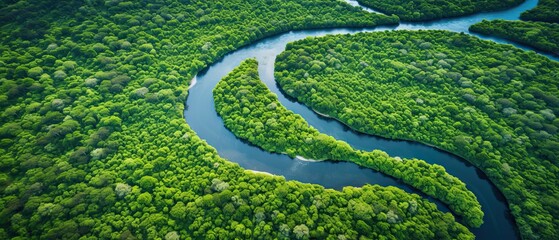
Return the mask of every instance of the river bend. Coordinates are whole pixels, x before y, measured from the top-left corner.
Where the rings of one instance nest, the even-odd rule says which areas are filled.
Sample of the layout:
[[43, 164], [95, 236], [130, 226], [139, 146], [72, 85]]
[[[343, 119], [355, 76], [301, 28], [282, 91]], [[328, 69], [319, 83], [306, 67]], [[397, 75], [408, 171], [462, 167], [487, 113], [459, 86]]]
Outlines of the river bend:
[[[196, 76], [190, 88], [184, 113], [185, 120], [195, 132], [217, 150], [221, 157], [237, 163], [244, 168], [283, 176], [288, 180], [295, 180], [307, 183], [312, 183], [339, 190], [345, 186], [361, 186], [365, 184], [377, 184], [383, 186], [395, 186], [411, 193], [419, 192], [393, 178], [372, 170], [360, 167], [351, 162], [312, 162], [291, 158], [286, 155], [269, 153], [234, 136], [224, 125], [222, 120], [215, 111], [212, 90], [220, 80], [247, 58], [254, 58], [258, 60], [260, 77], [270, 90], [278, 95], [279, 101], [288, 109], [300, 115], [312, 126], [321, 132], [348, 143], [354, 148], [369, 151], [376, 149], [383, 150], [391, 156], [422, 159], [430, 163], [444, 166], [448, 173], [461, 179], [477, 197], [485, 213], [483, 225], [479, 228], [469, 229], [475, 234], [477, 239], [519, 239], [519, 234], [504, 197], [500, 192], [488, 179], [485, 174], [464, 160], [454, 155], [423, 144], [407, 141], [394, 140], [358, 133], [337, 121], [320, 116], [307, 107], [286, 97], [277, 86], [274, 77], [274, 65], [276, 56], [284, 50], [287, 43], [309, 37], [323, 36], [329, 34], [351, 34], [361, 32], [408, 29], [413, 30], [425, 29], [444, 30], [469, 33], [468, 26], [486, 19], [494, 19], [517, 20], [521, 13], [536, 6], [538, 0], [529, 0], [516, 7], [502, 11], [483, 13], [462, 17], [415, 23], [404, 22], [397, 26], [357, 29], [340, 28], [321, 30], [294, 31], [261, 40], [228, 54]], [[512, 44], [527, 51], [534, 49], [496, 38], [479, 36], [484, 39], [507, 44]], [[446, 207], [438, 203], [439, 209], [449, 211]], [[554, 60], [559, 59], [549, 54], [542, 54]], [[357, 5], [355, 1], [347, 0], [350, 4]]]

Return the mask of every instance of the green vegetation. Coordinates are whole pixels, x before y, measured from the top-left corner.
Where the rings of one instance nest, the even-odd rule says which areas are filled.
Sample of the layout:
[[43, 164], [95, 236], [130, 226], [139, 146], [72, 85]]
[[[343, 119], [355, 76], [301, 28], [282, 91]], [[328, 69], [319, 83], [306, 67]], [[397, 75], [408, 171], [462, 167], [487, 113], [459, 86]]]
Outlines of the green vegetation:
[[462, 16], [480, 12], [499, 10], [515, 6], [523, 2], [525, 0], [466, 0], [462, 1], [456, 0], [416, 0], [412, 1], [408, 0], [356, 0], [361, 4], [388, 14], [394, 14], [400, 17], [400, 19], [407, 21], [418, 21], [438, 19], [442, 18]]
[[534, 48], [549, 52], [559, 55], [559, 23], [536, 22], [495, 20], [489, 21], [485, 20], [481, 22], [473, 25], [468, 29], [471, 31], [487, 35], [492, 35], [503, 38], [523, 44], [534, 47]]
[[440, 31], [390, 31], [349, 35], [336, 35], [319, 38], [309, 38], [289, 44], [284, 52], [277, 57], [275, 69], [276, 79], [286, 93], [320, 112], [333, 116], [358, 131], [392, 138], [407, 139], [434, 145], [448, 151], [462, 156], [483, 170], [506, 196], [523, 238], [528, 239], [551, 239], [558, 235], [559, 219], [559, 170], [558, 166], [559, 146], [559, 80], [557, 76], [559, 64], [532, 52], [526, 52], [508, 45], [502, 45], [463, 34]]
[[254, 175], [223, 159], [191, 130], [182, 117], [188, 83], [195, 73], [228, 52], [263, 37], [294, 29], [347, 26], [371, 26], [396, 23], [396, 19], [367, 13], [335, 0], [227, 1], [222, 0], [204, 1], [52, 1], [3, 1], [0, 42], [0, 109], [0, 239], [77, 239], [105, 239], [274, 238], [358, 238], [362, 235], [374, 238], [409, 238], [413, 236], [441, 239], [474, 237], [465, 227], [455, 222], [452, 214], [443, 214], [426, 200], [394, 188], [367, 186], [362, 189], [347, 188], [340, 192], [314, 185], [288, 182], [279, 177]]
[[475, 32], [487, 35], [492, 35], [530, 46], [540, 50], [545, 51], [559, 55], [559, 1], [555, 0], [540, 0], [535, 8], [522, 13], [521, 19], [526, 21], [512, 21], [496, 20], [488, 21], [484, 20], [481, 22], [470, 26], [469, 30]]
[[531, 21], [539, 21], [548, 22], [559, 23], [559, 1], [555, 0], [538, 0], [538, 5], [534, 8], [530, 10], [523, 12], [520, 17], [522, 20]]
[[270, 152], [286, 153], [291, 156], [300, 155], [306, 158], [340, 161], [352, 161], [362, 166], [371, 168], [394, 177], [446, 203], [457, 214], [463, 218], [465, 223], [471, 226], [479, 227], [483, 222], [483, 214], [481, 207], [474, 194], [468, 190], [463, 182], [447, 173], [443, 167], [429, 164], [424, 161], [415, 159], [407, 160], [392, 158], [382, 151], [364, 152], [355, 150], [343, 141], [337, 141], [332, 137], [321, 133], [312, 127], [300, 116], [286, 109], [278, 100], [276, 95], [270, 92], [260, 80], [258, 74], [258, 64], [256, 60], [250, 58], [219, 82], [214, 91], [216, 110], [224, 120], [225, 126], [229, 129], [238, 137], [246, 140]]
[[339, 160], [346, 158], [353, 159], [359, 158], [358, 153], [348, 144], [321, 133], [310, 125], [300, 116], [286, 109], [278, 100], [276, 95], [268, 90], [260, 80], [258, 74], [258, 64], [256, 60], [250, 59], [245, 61], [220, 82], [213, 91], [216, 110], [223, 119], [225, 126], [229, 129], [238, 137], [246, 140], [270, 152], [284, 153], [294, 157], [298, 155], [311, 159], [324, 160], [328, 159]]

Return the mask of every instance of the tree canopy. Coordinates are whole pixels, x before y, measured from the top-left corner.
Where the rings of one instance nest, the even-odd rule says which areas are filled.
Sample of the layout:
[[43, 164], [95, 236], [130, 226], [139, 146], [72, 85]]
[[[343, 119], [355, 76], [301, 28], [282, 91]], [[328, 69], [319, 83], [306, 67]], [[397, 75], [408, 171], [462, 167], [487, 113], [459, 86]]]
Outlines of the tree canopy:
[[401, 19], [407, 21], [420, 21], [468, 15], [481, 12], [485, 12], [508, 8], [518, 5], [525, 0], [440, 0], [357, 0], [360, 4], [380, 11], [384, 13], [397, 15]]
[[[282, 177], [256, 176], [219, 157], [216, 151], [193, 132], [182, 117], [189, 82], [196, 73], [229, 52], [264, 37], [297, 29], [332, 27], [363, 27], [397, 23], [397, 18], [368, 13], [335, 0], [180, 1], [176, 0], [141, 1], [9, 1], [1, 1], [0, 28], [0, 113], [0, 239], [91, 239], [96, 238], [109, 239], [270, 238], [281, 238], [280, 232], [293, 236], [294, 227], [305, 224], [310, 238], [324, 238], [331, 235], [358, 238], [356, 221], [346, 205], [348, 201], [359, 201], [373, 206], [375, 199], [383, 199], [375, 213], [381, 216], [393, 209], [404, 219], [414, 219], [401, 202], [418, 202], [420, 213], [415, 213], [426, 224], [431, 221], [445, 223], [424, 230], [427, 235], [454, 238], [459, 236], [474, 237], [466, 228], [422, 198], [399, 190], [374, 187], [341, 191], [327, 190], [319, 186], [286, 181]], [[393, 224], [380, 217], [369, 222], [372, 237], [398, 238], [403, 228], [415, 229], [416, 219]], [[313, 198], [323, 199], [322, 207], [312, 206]]]
[[553, 0], [538, 0], [538, 5], [534, 8], [530, 10], [523, 12], [520, 17], [522, 20], [529, 21], [540, 21], [554, 23], [559, 23], [559, 1]]
[[525, 21], [515, 21], [495, 20], [489, 21], [485, 20], [471, 26], [468, 30], [486, 35], [492, 35], [530, 46], [540, 50], [552, 53], [559, 56], [559, 1], [553, 0], [540, 0], [535, 8], [522, 13], [520, 18]]
[[377, 150], [370, 152], [357, 151], [345, 142], [337, 140], [330, 136], [321, 133], [310, 125], [300, 116], [286, 109], [258, 78], [258, 62], [252, 58], [244, 61], [241, 65], [220, 81], [214, 90], [214, 95], [216, 110], [223, 119], [226, 127], [232, 131], [237, 137], [244, 139], [270, 152], [285, 153], [291, 156], [299, 155], [308, 158], [321, 160], [348, 161], [385, 173], [402, 181], [445, 203], [470, 226], [479, 227], [483, 222], [483, 213], [475, 195], [467, 189], [464, 183], [457, 178], [447, 173], [442, 166], [429, 164], [422, 160], [390, 158], [385, 152]]
[[329, 115], [358, 131], [391, 138], [412, 140], [433, 145], [463, 157], [484, 171], [506, 196], [523, 238], [551, 238], [557, 235], [559, 196], [558, 163], [559, 149], [559, 85], [557, 75], [559, 64], [533, 52], [526, 52], [508, 45], [503, 45], [462, 34], [443, 31], [386, 31], [351, 35], [335, 35], [318, 38], [310, 38], [290, 43], [284, 52], [277, 57], [275, 77], [284, 92], [316, 110]]

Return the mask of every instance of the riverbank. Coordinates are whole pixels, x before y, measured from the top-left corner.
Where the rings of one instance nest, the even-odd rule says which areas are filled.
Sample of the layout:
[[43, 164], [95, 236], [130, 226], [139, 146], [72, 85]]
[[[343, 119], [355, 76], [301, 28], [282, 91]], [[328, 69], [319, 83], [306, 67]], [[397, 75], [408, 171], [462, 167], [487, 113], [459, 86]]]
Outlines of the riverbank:
[[[287, 43], [310, 36], [323, 36], [327, 34], [350, 34], [365, 31], [376, 31], [394, 28], [379, 28], [373, 29], [342, 29], [295, 31], [262, 40], [229, 54], [199, 75], [199, 83], [188, 96], [187, 103], [190, 107], [185, 113], [185, 117], [190, 126], [203, 138], [216, 148], [220, 154], [228, 159], [239, 163], [242, 167], [262, 170], [284, 176], [288, 179], [319, 184], [329, 188], [340, 189], [344, 186], [360, 186], [366, 183], [397, 186], [406, 190], [406, 186], [376, 173], [347, 163], [326, 161], [310, 164], [299, 164], [287, 156], [267, 153], [256, 147], [243, 144], [223, 126], [223, 122], [218, 117], [217, 119], [209, 93], [217, 81], [248, 57], [256, 57], [265, 67], [259, 71], [264, 80], [290, 110], [297, 109], [296, 113], [301, 114], [306, 118], [313, 118], [314, 113], [305, 113], [297, 103], [291, 103], [282, 96], [280, 92], [274, 89], [273, 68], [274, 56], [282, 52]], [[367, 150], [373, 145], [404, 158], [420, 158], [441, 164], [450, 172], [463, 179], [476, 195], [484, 197], [479, 199], [486, 212], [485, 222], [480, 229], [472, 229], [478, 239], [517, 239], [518, 234], [504, 198], [499, 194], [499, 190], [483, 177], [480, 172], [462, 159], [420, 144], [371, 138], [346, 132], [348, 127], [313, 119], [313, 126], [324, 126], [321, 131], [347, 141], [352, 145], [356, 144]], [[419, 23], [402, 23], [395, 29], [443, 29], [460, 32], [467, 32], [469, 25], [485, 19], [517, 19], [520, 13], [536, 5], [536, 0], [530, 0], [516, 8], [488, 14], [476, 14], [472, 16]], [[500, 39], [490, 39], [502, 43], [511, 43]]]

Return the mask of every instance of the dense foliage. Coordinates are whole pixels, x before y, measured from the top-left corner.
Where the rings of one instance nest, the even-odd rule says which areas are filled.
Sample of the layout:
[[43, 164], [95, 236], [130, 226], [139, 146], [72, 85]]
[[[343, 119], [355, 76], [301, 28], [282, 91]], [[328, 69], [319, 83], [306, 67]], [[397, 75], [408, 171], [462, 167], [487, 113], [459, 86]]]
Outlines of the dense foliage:
[[559, 55], [559, 1], [555, 0], [540, 0], [535, 8], [522, 13], [520, 19], [529, 21], [509, 21], [501, 20], [485, 21], [472, 25], [468, 30], [487, 35], [492, 35], [503, 38], [533, 47], [537, 49], [545, 51]]
[[559, 55], [559, 23], [534, 22], [530, 21], [513, 21], [497, 20], [487, 21], [485, 20], [481, 22], [473, 25], [468, 29], [471, 31], [483, 34], [496, 36], [534, 47], [534, 48], [549, 52]]
[[189, 128], [182, 117], [187, 85], [194, 73], [230, 51], [262, 37], [294, 29], [345, 26], [374, 26], [378, 24], [395, 23], [396, 19], [367, 13], [334, 0], [168, 1], [11, 1], [2, 1], [0, 76], [0, 239], [21, 238], [44, 239], [85, 238], [120, 239], [257, 238], [358, 238], [361, 234], [373, 238], [401, 238], [419, 236], [426, 238], [472, 238], [467, 229], [454, 221], [452, 215], [439, 212], [434, 205], [418, 197], [393, 188], [367, 186], [362, 189], [348, 188], [341, 192], [325, 189], [319, 186], [286, 181], [279, 177], [254, 175], [224, 160]]
[[276, 79], [286, 93], [315, 109], [334, 117], [358, 131], [392, 138], [407, 139], [431, 144], [464, 157], [483, 170], [505, 195], [523, 237], [527, 239], [552, 238], [558, 236], [559, 218], [559, 170], [558, 166], [559, 146], [559, 77], [559, 64], [533, 52], [526, 52], [508, 45], [503, 45], [462, 34], [440, 31], [390, 31], [349, 35], [336, 35], [319, 38], [309, 38], [289, 44], [286, 51], [279, 55], [276, 62]]
[[555, 0], [538, 0], [538, 5], [534, 8], [530, 10], [523, 12], [520, 17], [522, 20], [533, 21], [537, 21], [550, 22], [559, 23], [559, 1]]
[[449, 17], [454, 17], [467, 15], [479, 12], [490, 11], [512, 7], [522, 3], [524, 0], [447, 0], [356, 0], [361, 4], [388, 14], [394, 14], [400, 17], [400, 19], [407, 21], [415, 21], [430, 20]]
[[351, 161], [363, 166], [377, 170], [392, 176], [444, 202], [456, 213], [463, 218], [465, 223], [471, 226], [479, 227], [483, 222], [483, 214], [481, 207], [474, 194], [468, 190], [463, 182], [447, 173], [442, 166], [429, 164], [424, 161], [415, 159], [407, 160], [392, 158], [382, 151], [367, 152], [357, 151], [343, 141], [337, 141], [332, 137], [321, 133], [310, 125], [300, 116], [288, 110], [278, 101], [277, 96], [268, 90], [264, 84], [259, 80], [256, 60], [251, 59], [244, 62], [225, 78], [221, 80], [214, 90], [214, 95], [216, 110], [223, 119], [226, 127], [232, 131], [235, 135], [271, 152], [286, 153], [292, 156], [299, 155], [307, 158], [340, 161]]

